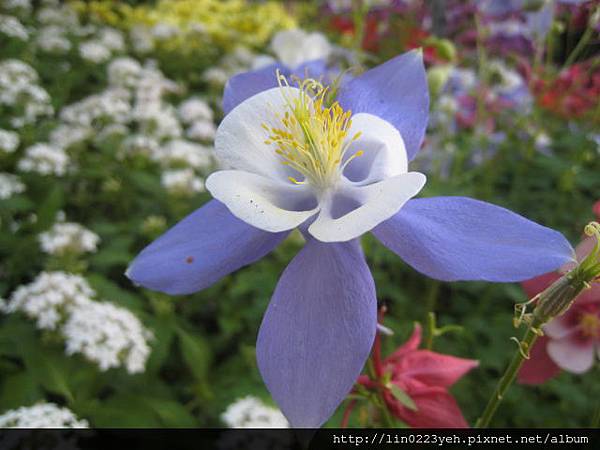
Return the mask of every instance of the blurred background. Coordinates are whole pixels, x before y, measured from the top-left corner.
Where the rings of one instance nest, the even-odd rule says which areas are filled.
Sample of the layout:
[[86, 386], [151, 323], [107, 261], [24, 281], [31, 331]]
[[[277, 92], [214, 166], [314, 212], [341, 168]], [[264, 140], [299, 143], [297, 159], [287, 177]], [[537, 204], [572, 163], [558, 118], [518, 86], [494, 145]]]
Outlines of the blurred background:
[[[0, 0], [0, 299], [0, 425], [48, 424], [51, 416], [66, 426], [127, 427], [211, 427], [244, 425], [243, 409], [267, 411], [272, 423], [282, 423], [256, 368], [255, 341], [260, 322], [280, 273], [302, 245], [301, 235], [293, 234], [273, 254], [194, 295], [173, 297], [135, 287], [124, 275], [127, 265], [144, 246], [209, 199], [203, 180], [216, 167], [212, 152], [213, 137], [220, 120], [223, 86], [230, 76], [281, 61], [291, 66], [321, 58], [335, 71], [360, 71], [414, 48], [423, 48], [430, 83], [431, 109], [427, 139], [412, 167], [429, 175], [423, 195], [465, 195], [499, 204], [564, 233], [576, 245], [584, 225], [595, 217], [592, 208], [600, 196], [600, 3], [596, 1], [414, 1], [388, 0], [287, 2], [227, 0], [90, 1]], [[387, 306], [385, 325], [395, 332], [382, 343], [387, 354], [409, 337], [415, 321], [425, 322], [427, 311], [436, 311], [438, 326], [454, 326], [433, 342], [434, 350], [481, 362], [451, 390], [470, 424], [477, 418], [516, 346], [509, 338], [522, 333], [512, 327], [513, 305], [528, 298], [519, 284], [439, 283], [416, 272], [368, 235], [362, 240], [381, 304]], [[597, 367], [582, 375], [563, 373], [540, 386], [514, 386], [497, 413], [496, 427], [589, 426], [600, 396]], [[355, 414], [350, 425], [363, 425], [365, 414]], [[327, 425], [340, 426], [342, 407]]]

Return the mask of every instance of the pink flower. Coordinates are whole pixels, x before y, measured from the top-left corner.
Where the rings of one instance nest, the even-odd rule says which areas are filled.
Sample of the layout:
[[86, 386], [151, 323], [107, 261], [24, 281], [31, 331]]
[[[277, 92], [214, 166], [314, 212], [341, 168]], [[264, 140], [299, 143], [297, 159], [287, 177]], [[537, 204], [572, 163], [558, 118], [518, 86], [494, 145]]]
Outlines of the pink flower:
[[[567, 312], [551, 321], [543, 327], [545, 336], [539, 339], [531, 352], [530, 359], [525, 362], [518, 375], [518, 381], [524, 384], [540, 384], [557, 375], [561, 369], [572, 373], [579, 374], [587, 372], [593, 365], [597, 355], [600, 355], [600, 283], [594, 283], [591, 288], [583, 292]], [[531, 299], [551, 284], [563, 274], [573, 268], [574, 262], [562, 267], [559, 273], [549, 273], [523, 283], [523, 287]], [[576, 249], [576, 258], [581, 260], [590, 253], [596, 242], [595, 237], [586, 237]], [[600, 217], [600, 201], [594, 205], [594, 213]]]
[[[383, 389], [384, 398], [389, 411], [395, 416], [410, 426], [416, 428], [469, 427], [455, 400], [447, 389], [479, 363], [475, 360], [463, 359], [426, 350], [418, 350], [421, 340], [421, 327], [416, 325], [414, 332], [407, 342], [382, 362], [379, 356], [379, 337], [375, 344], [373, 360], [377, 376], [382, 380], [389, 380], [386, 385], [362, 375], [357, 382], [370, 389]], [[416, 410], [408, 407], [394, 395], [391, 385], [395, 385], [410, 397], [416, 406]]]

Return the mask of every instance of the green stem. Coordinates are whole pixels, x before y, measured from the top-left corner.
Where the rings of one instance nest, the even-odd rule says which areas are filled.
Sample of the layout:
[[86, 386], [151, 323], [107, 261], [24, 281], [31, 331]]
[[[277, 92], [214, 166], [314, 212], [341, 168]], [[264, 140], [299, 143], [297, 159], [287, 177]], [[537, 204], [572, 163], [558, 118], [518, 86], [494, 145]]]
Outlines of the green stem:
[[440, 282], [433, 280], [426, 298], [426, 308], [424, 322], [426, 324], [425, 331], [425, 347], [430, 350], [432, 349], [436, 325], [436, 321], [435, 312], [438, 295], [440, 287]]
[[[594, 32], [594, 26], [588, 25], [583, 35], [573, 50], [569, 55], [563, 67], [567, 67], [571, 65], [577, 58], [584, 49], [587, 44], [592, 36]], [[597, 13], [597, 9], [590, 15], [593, 16]]]
[[[382, 413], [384, 422], [384, 426], [388, 428], [395, 428], [395, 423], [387, 407], [383, 393], [383, 389], [377, 388], [376, 392], [377, 392], [375, 399], [376, 399], [375, 403]], [[378, 378], [374, 368], [373, 362], [370, 357], [367, 362], [367, 371], [370, 378], [375, 381], [382, 381], [378, 379]]]
[[519, 346], [508, 367], [499, 381], [493, 394], [490, 398], [484, 411], [481, 416], [477, 421], [475, 427], [478, 428], [484, 428], [488, 427], [495, 413], [506, 393], [516, 377], [519, 370], [528, 355], [538, 336], [538, 329], [542, 324], [535, 319], [528, 328], [519, 344]]
[[426, 318], [426, 324], [425, 331], [426, 329], [425, 344], [425, 348], [428, 350], [432, 350], [433, 346], [433, 342], [435, 337], [436, 325], [436, 317], [434, 312], [430, 311]]
[[598, 405], [593, 416], [591, 424], [591, 428], [599, 428], [600, 426], [600, 405]]

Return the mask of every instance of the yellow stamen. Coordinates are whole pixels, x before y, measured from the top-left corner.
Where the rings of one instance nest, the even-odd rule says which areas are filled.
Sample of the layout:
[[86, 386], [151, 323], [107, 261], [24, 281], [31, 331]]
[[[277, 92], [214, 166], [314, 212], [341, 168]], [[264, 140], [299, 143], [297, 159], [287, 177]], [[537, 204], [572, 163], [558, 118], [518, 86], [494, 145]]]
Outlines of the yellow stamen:
[[282, 157], [281, 163], [292, 168], [304, 176], [306, 181], [298, 182], [294, 177], [288, 177], [293, 184], [303, 184], [307, 181], [322, 189], [333, 184], [350, 161], [364, 154], [362, 150], [356, 152], [341, 164], [350, 145], [362, 136], [360, 132], [348, 139], [348, 134], [352, 124], [350, 111], [344, 111], [337, 101], [327, 107], [327, 96], [329, 88], [314, 79], [299, 80], [298, 85], [300, 92], [298, 96], [291, 97], [283, 88], [289, 87], [289, 81], [277, 71], [277, 77], [287, 109], [283, 115], [276, 114], [281, 126], [271, 127], [261, 124], [268, 134], [265, 145], [275, 145], [275, 152]]
[[585, 336], [595, 338], [600, 337], [600, 318], [597, 314], [591, 313], [583, 313], [580, 318], [580, 322], [579, 323], [581, 331]]

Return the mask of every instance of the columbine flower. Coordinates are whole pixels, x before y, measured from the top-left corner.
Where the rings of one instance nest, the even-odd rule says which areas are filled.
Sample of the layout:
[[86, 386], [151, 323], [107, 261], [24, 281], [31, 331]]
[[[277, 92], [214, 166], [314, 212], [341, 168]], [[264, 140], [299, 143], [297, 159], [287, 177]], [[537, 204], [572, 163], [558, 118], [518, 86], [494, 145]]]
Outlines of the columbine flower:
[[251, 396], [247, 396], [237, 400], [226, 408], [221, 417], [222, 421], [228, 426], [232, 428], [288, 428], [289, 424], [281, 412], [275, 408], [265, 405], [260, 399]]
[[[421, 327], [416, 325], [412, 335], [408, 341], [383, 361], [375, 360], [375, 371], [388, 382], [383, 386], [378, 386], [376, 382], [364, 375], [359, 378], [358, 383], [369, 389], [383, 389], [385, 402], [391, 413], [410, 426], [434, 428], [447, 427], [467, 427], [468, 425], [452, 395], [448, 392], [448, 388], [458, 381], [465, 374], [478, 365], [477, 361], [450, 356], [426, 350], [418, 350], [421, 340]], [[410, 407], [402, 403], [394, 394], [394, 386], [409, 396], [413, 403]]]
[[318, 427], [326, 421], [353, 386], [370, 351], [375, 334], [377, 319], [375, 286], [357, 238], [370, 230], [381, 242], [422, 273], [441, 280], [518, 281], [555, 269], [571, 258], [572, 248], [561, 234], [497, 206], [464, 197], [443, 197], [409, 200], [422, 189], [426, 177], [406, 168], [422, 143], [428, 117], [428, 97], [426, 76], [420, 52], [411, 52], [395, 58], [340, 86], [336, 100], [330, 103], [327, 90], [312, 80], [301, 82], [299, 88], [283, 85], [249, 97], [258, 85], [228, 85], [230, 111], [219, 126], [215, 142], [216, 155], [226, 169], [212, 174], [205, 184], [215, 199], [201, 207], [141, 252], [126, 273], [137, 284], [171, 294], [188, 294], [205, 288], [226, 275], [267, 255], [297, 226], [307, 239], [304, 247], [284, 271], [263, 320], [257, 342], [257, 363], [271, 394], [293, 427]]
[[22, 407], [4, 412], [0, 417], [0, 428], [88, 428], [90, 424], [85, 420], [79, 420], [71, 410], [52, 403], [41, 403], [36, 405], [28, 407]]

